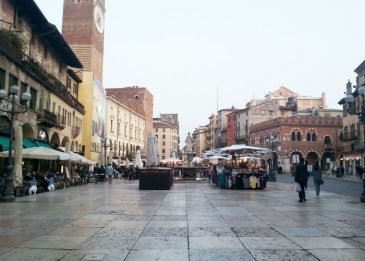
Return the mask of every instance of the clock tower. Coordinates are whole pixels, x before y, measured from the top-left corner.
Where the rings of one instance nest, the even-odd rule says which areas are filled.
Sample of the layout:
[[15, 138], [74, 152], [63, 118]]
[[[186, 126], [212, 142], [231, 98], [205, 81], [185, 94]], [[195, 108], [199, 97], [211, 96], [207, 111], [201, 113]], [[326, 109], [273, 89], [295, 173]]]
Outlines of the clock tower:
[[103, 78], [103, 65], [104, 43], [104, 28], [105, 0], [64, 0], [63, 15], [62, 34], [83, 65], [83, 70], [86, 71], [93, 72], [98, 79], [102, 82]]
[[83, 65], [83, 71], [78, 73], [83, 80], [79, 87], [79, 101], [84, 105], [86, 113], [83, 118], [82, 139], [83, 152], [85, 156], [95, 162], [105, 164], [102, 159], [104, 150], [101, 146], [101, 140], [105, 138], [106, 100], [105, 91], [103, 87], [103, 65], [104, 43], [104, 28], [105, 0], [64, 0], [62, 34]]

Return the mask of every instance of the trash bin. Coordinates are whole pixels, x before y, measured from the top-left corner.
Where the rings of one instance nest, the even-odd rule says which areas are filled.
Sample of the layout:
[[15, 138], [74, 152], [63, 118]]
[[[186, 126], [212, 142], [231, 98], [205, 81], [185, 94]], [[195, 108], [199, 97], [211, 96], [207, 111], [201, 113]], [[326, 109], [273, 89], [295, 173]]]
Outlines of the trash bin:
[[283, 172], [283, 168], [282, 167], [278, 167], [277, 171], [278, 169], [278, 174], [282, 174]]

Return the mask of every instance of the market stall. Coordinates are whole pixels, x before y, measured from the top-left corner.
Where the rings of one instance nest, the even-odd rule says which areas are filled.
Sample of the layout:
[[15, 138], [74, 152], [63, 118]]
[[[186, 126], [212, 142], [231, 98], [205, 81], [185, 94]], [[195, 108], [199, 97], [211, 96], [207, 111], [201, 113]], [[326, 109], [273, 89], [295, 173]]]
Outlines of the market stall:
[[219, 163], [216, 168], [218, 176], [217, 183], [219, 187], [229, 188], [246, 189], [262, 189], [266, 188], [267, 176], [265, 169], [265, 163], [260, 156], [261, 154], [257, 152], [268, 151], [267, 149], [263, 148], [256, 147], [244, 145], [234, 145], [221, 149], [221, 151], [228, 154], [228, 158], [230, 158], [229, 164], [224, 165]]

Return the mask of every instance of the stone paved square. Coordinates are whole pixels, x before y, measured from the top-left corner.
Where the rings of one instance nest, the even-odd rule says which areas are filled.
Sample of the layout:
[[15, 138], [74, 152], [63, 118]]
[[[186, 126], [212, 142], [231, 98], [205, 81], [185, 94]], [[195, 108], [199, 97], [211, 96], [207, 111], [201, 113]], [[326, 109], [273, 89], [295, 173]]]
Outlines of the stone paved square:
[[[354, 205], [335, 194], [329, 193], [328, 203], [324, 204], [308, 196], [306, 206], [298, 205], [290, 184], [269, 183], [267, 189], [260, 191], [245, 191], [221, 189], [206, 183], [175, 183], [170, 191], [139, 191], [137, 182], [114, 180], [112, 186], [97, 184], [90, 184], [51, 193], [44, 193], [33, 196], [28, 202], [28, 197], [16, 199], [28, 203], [1, 203], [0, 222], [0, 260], [124, 260], [257, 260], [342, 260], [359, 260], [363, 255], [365, 244], [363, 233], [364, 226], [365, 206], [360, 204]], [[37, 214], [29, 214], [29, 207], [37, 210]]]

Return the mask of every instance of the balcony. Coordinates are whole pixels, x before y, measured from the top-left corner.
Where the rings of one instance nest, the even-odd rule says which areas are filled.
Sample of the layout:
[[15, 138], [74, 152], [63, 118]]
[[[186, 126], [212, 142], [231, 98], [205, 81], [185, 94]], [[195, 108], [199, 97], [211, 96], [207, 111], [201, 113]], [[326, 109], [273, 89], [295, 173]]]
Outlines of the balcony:
[[42, 110], [37, 113], [37, 121], [39, 125], [42, 125], [49, 128], [53, 127], [57, 125], [57, 115], [47, 110]]
[[76, 126], [73, 126], [72, 129], [72, 136], [73, 138], [77, 137], [80, 133], [80, 127]]
[[55, 116], [57, 116], [57, 122], [56, 127], [62, 129], [64, 129], [66, 126], [66, 117], [63, 115], [59, 114]]
[[29, 73], [34, 75], [38, 79], [39, 79], [44, 86], [46, 88], [59, 97], [63, 99], [63, 101], [77, 110], [84, 115], [85, 111], [84, 106], [75, 98], [69, 92], [66, 86], [55, 76], [49, 73], [47, 69], [43, 68], [41, 64], [37, 61], [36, 57], [24, 56], [22, 62], [23, 68], [29, 72]]

